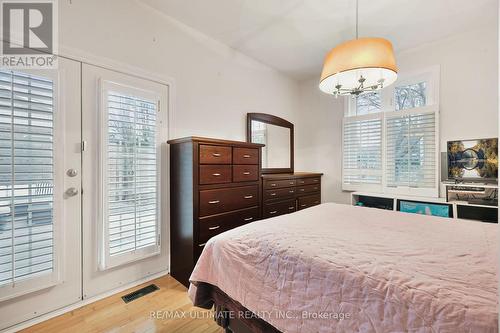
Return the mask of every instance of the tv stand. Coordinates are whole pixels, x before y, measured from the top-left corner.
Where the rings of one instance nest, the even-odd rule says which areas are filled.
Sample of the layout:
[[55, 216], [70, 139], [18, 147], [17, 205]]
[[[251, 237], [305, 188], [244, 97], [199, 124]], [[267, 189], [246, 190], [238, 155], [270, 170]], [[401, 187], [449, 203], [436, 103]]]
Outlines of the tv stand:
[[[362, 192], [351, 192], [351, 205], [399, 211], [399, 201], [409, 201], [417, 203], [444, 205], [449, 205], [452, 213], [450, 217], [453, 218], [466, 219], [492, 223], [498, 223], [498, 212], [497, 201], [492, 201], [482, 204], [472, 200], [470, 202], [463, 200], [448, 200], [448, 194], [446, 198], [421, 197], [415, 196], [407, 196], [395, 194]], [[498, 186], [491, 184], [480, 184], [474, 183], [475, 187], [485, 187], [498, 191]], [[446, 186], [458, 186], [454, 183], [448, 184], [442, 183]]]
[[458, 183], [444, 182], [442, 183], [446, 190], [446, 201], [455, 204], [456, 216], [460, 218], [479, 220], [486, 222], [494, 222], [498, 223], [498, 183], [462, 182]]

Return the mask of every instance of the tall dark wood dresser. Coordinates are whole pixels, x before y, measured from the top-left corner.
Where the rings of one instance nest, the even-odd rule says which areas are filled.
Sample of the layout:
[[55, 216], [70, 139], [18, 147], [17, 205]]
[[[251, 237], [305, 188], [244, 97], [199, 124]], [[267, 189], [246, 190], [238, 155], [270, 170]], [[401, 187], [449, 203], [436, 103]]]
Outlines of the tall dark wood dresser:
[[268, 174], [262, 174], [263, 184], [263, 218], [268, 218], [294, 212], [303, 209], [317, 205], [321, 203], [321, 179], [322, 173], [299, 172], [294, 173]]
[[171, 275], [185, 286], [189, 286], [189, 278], [196, 262], [209, 238], [228, 230], [256, 220], [261, 219], [261, 184], [260, 180], [261, 156], [261, 144], [196, 137], [187, 137], [168, 141], [170, 145], [170, 233]]

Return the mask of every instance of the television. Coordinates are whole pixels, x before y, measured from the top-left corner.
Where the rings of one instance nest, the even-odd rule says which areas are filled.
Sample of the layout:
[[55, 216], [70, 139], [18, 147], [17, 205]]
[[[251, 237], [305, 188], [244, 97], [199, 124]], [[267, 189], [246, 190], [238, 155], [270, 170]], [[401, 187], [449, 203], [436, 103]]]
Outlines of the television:
[[442, 217], [453, 217], [453, 210], [451, 204], [445, 204], [413, 201], [407, 200], [398, 200], [397, 205], [397, 210], [401, 212], [412, 213], [424, 215], [428, 215]]
[[447, 141], [447, 153], [448, 175], [448, 179], [478, 181], [482, 180], [489, 181], [497, 180], [498, 174], [498, 138], [491, 138], [487, 139], [469, 140]]

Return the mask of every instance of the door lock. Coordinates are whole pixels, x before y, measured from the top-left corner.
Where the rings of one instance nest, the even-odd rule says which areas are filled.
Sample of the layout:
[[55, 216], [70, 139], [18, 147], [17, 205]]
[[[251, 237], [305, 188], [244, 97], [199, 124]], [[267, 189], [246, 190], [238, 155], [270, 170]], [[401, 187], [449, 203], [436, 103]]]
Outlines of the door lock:
[[77, 170], [70, 168], [72, 169], [68, 169], [66, 173], [69, 177], [73, 177], [77, 176], [78, 173]]
[[77, 188], [73, 187], [69, 188], [65, 192], [67, 196], [71, 197], [77, 195], [79, 192]]

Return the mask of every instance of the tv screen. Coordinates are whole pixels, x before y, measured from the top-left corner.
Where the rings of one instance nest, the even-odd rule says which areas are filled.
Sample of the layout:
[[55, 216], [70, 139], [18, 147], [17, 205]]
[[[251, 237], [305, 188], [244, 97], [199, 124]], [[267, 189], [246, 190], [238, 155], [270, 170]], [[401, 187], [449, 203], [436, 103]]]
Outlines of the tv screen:
[[398, 202], [398, 210], [402, 212], [419, 214], [424, 215], [429, 215], [443, 217], [453, 217], [451, 205], [447, 204], [431, 203], [421, 202], [412, 201], [400, 200]]
[[467, 140], [455, 141], [449, 141], [447, 144], [448, 170], [448, 179], [464, 179], [477, 180], [484, 179], [490, 180], [497, 179], [498, 171], [498, 138], [492, 138], [490, 139]]

